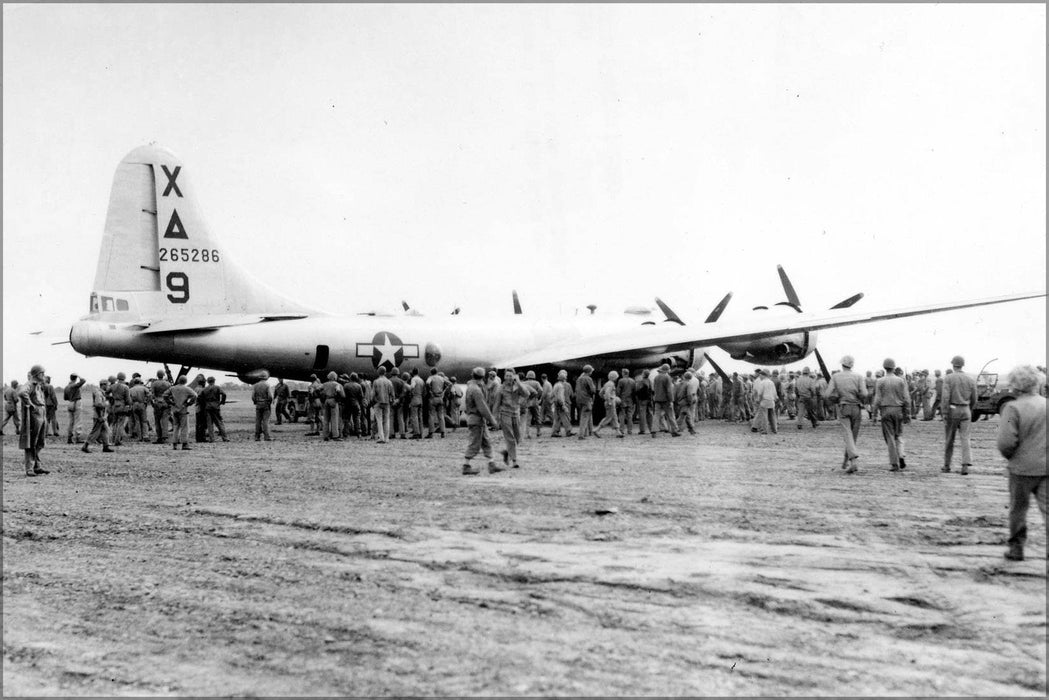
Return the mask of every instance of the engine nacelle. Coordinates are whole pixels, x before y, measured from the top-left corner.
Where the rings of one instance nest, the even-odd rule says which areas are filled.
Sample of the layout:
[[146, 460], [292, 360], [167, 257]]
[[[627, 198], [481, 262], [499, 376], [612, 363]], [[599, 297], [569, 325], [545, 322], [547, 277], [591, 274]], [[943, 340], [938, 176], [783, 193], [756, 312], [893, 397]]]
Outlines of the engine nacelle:
[[727, 344], [719, 346], [734, 359], [748, 362], [759, 365], [784, 365], [802, 360], [810, 354], [816, 346], [816, 332], [802, 332], [743, 342]]

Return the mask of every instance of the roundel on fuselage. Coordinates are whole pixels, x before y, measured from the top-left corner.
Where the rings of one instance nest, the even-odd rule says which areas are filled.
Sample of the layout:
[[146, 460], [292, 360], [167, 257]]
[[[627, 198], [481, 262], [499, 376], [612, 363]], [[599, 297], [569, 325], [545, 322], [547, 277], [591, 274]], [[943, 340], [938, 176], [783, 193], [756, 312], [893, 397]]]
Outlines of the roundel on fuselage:
[[389, 370], [396, 368], [406, 359], [417, 359], [419, 355], [419, 344], [404, 343], [396, 334], [386, 331], [381, 331], [375, 334], [371, 343], [357, 343], [356, 352], [356, 357], [370, 357], [374, 368], [385, 367]]

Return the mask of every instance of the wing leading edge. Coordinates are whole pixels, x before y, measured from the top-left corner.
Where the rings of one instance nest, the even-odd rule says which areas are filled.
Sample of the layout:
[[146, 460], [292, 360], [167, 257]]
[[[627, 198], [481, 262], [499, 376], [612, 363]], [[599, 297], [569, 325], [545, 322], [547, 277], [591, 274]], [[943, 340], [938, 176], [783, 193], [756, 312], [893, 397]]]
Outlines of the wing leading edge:
[[553, 345], [494, 363], [495, 367], [523, 367], [612, 355], [647, 352], [660, 353], [684, 350], [692, 347], [717, 345], [734, 341], [745, 341], [791, 333], [820, 330], [948, 311], [1044, 297], [1047, 292], [1043, 291], [884, 311], [860, 312], [850, 314], [806, 313], [793, 316], [730, 324], [723, 323], [686, 326], [671, 324], [644, 326], [618, 333]]

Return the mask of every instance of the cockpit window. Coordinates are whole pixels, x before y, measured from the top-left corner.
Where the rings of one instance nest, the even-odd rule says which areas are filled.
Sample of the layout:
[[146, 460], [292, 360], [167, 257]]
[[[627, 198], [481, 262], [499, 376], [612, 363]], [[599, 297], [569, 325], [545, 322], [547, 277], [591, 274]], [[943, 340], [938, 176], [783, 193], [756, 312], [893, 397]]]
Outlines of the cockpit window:
[[129, 311], [129, 306], [127, 300], [121, 299], [116, 299], [116, 307], [118, 311]]
[[90, 296], [90, 308], [89, 313], [99, 313], [99, 303], [97, 294], [92, 293]]
[[102, 312], [109, 312], [114, 310], [113, 298], [102, 296]]

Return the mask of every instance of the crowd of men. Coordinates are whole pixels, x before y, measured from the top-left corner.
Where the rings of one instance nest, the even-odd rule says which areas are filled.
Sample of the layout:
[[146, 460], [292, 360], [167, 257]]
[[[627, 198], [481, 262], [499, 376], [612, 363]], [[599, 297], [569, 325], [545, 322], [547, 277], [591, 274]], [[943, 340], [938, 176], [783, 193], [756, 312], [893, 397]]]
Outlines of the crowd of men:
[[[469, 460], [483, 453], [490, 474], [519, 466], [517, 448], [523, 438], [540, 437], [545, 424], [551, 424], [550, 437], [599, 438], [606, 427], [620, 439], [632, 433], [678, 437], [705, 419], [747, 423], [754, 433], [776, 433], [784, 416], [800, 430], [829, 419], [840, 422], [844, 445], [842, 467], [848, 475], [858, 472], [858, 440], [863, 417], [880, 423], [891, 472], [906, 470], [904, 424], [916, 419], [945, 422], [944, 472], [951, 472], [956, 441], [960, 448], [960, 475], [967, 475], [972, 462], [969, 431], [978, 394], [977, 379], [964, 371], [964, 357], [954, 356], [951, 369], [906, 373], [889, 357], [878, 372], [855, 373], [853, 357], [845, 356], [830, 376], [803, 368], [800, 372], [757, 369], [752, 373], [710, 375], [686, 371], [675, 377], [666, 364], [633, 377], [627, 368], [597, 380], [589, 364], [572, 383], [563, 369], [552, 384], [547, 375], [506, 369], [501, 379], [494, 369], [475, 368], [463, 392], [455, 379], [432, 367], [425, 380], [417, 369], [400, 373], [380, 367], [376, 379], [329, 372], [323, 381], [314, 374], [307, 389], [294, 391], [281, 379], [272, 387], [265, 376], [251, 388], [256, 417], [254, 440], [271, 440], [269, 421], [275, 407], [277, 424], [297, 420], [301, 411], [309, 426], [307, 434], [335, 442], [351, 437], [385, 443], [392, 439], [423, 439], [457, 429], [464, 411], [469, 435], [462, 472], [467, 476], [481, 473]], [[221, 410], [228, 397], [213, 377], [179, 375], [173, 383], [163, 369], [150, 379], [118, 373], [91, 385], [74, 373], [62, 392], [68, 417], [65, 439], [85, 452], [98, 443], [104, 452], [131, 441], [171, 443], [174, 449], [189, 450], [190, 412], [194, 413], [195, 442], [228, 441]], [[1011, 503], [1009, 559], [1023, 559], [1028, 503], [1032, 495], [1046, 515], [1045, 367], [1020, 366], [1010, 377], [1016, 398], [1003, 409], [997, 447], [1009, 461]], [[4, 428], [11, 421], [19, 435], [27, 478], [48, 474], [39, 457], [47, 436], [60, 437], [58, 393], [41, 365], [33, 365], [24, 384], [14, 381], [4, 387]], [[489, 428], [503, 432], [502, 466], [494, 460]], [[92, 425], [86, 433], [81, 429], [81, 413], [89, 408]]]

